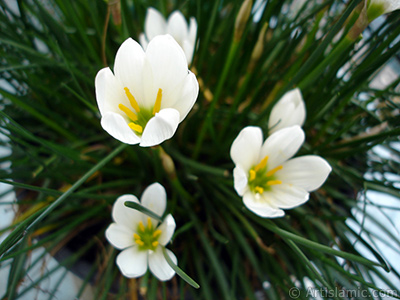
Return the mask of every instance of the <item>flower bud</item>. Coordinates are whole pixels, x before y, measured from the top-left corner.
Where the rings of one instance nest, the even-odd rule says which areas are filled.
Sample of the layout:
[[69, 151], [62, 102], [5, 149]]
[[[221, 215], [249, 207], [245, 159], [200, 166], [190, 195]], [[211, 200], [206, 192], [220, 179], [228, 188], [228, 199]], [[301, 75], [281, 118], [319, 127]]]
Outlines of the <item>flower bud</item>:
[[378, 17], [384, 14], [389, 13], [395, 10], [400, 9], [400, 1], [388, 0], [368, 0], [367, 3], [367, 13], [366, 11], [367, 17], [369, 22], [371, 22]]
[[272, 109], [269, 119], [268, 125], [270, 134], [284, 128], [296, 125], [302, 126], [304, 124], [306, 112], [305, 110], [305, 106], [300, 89], [296, 88], [285, 93], [281, 99], [276, 103]]
[[375, 19], [380, 16], [384, 14], [389, 13], [395, 10], [400, 9], [400, 1], [386, 0], [365, 0], [361, 3], [362, 9], [357, 20], [353, 26], [350, 30], [347, 36], [353, 41], [355, 41], [368, 25]]
[[234, 41], [237, 42], [240, 40], [243, 34], [246, 25], [250, 15], [253, 3], [253, 1], [251, 0], [245, 0], [242, 4], [240, 9], [236, 18], [235, 24]]
[[253, 70], [254, 67], [257, 62], [261, 56], [264, 48], [264, 46], [266, 31], [268, 27], [268, 23], [265, 23], [262, 28], [259, 34], [258, 39], [255, 45], [252, 53], [251, 58], [249, 65], [249, 70]]
[[159, 151], [159, 156], [162, 163], [162, 165], [164, 169], [170, 178], [172, 179], [176, 177], [175, 165], [171, 157], [160, 147], [158, 147]]
[[110, 0], [108, 3], [108, 4], [110, 8], [113, 20], [115, 25], [117, 26], [121, 25], [122, 21], [121, 20], [121, 5], [120, 0]]

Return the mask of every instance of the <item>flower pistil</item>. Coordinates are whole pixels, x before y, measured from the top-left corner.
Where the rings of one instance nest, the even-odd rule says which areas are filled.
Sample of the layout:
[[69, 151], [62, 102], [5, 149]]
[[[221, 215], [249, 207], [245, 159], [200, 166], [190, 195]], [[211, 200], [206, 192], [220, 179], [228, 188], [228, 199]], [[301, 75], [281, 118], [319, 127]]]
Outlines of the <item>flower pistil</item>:
[[147, 220], [147, 226], [144, 225], [142, 221], [140, 221], [138, 225], [137, 232], [133, 234], [133, 236], [135, 243], [139, 246], [139, 250], [150, 250], [155, 251], [156, 248], [159, 244], [158, 239], [162, 232], [160, 229], [156, 229], [153, 225], [150, 217], [148, 217]]
[[127, 124], [131, 129], [140, 134], [143, 132], [143, 128], [145, 127], [147, 123], [153, 116], [160, 111], [161, 107], [162, 94], [162, 90], [160, 87], [158, 90], [155, 103], [151, 114], [148, 109], [141, 109], [138, 103], [130, 91], [126, 86], [124, 90], [127, 97], [131, 105], [135, 112], [134, 112], [129, 108], [122, 104], [118, 104], [118, 108], [126, 114], [131, 121]]
[[257, 194], [261, 194], [270, 189], [271, 186], [274, 185], [282, 184], [281, 180], [276, 179], [275, 173], [283, 168], [282, 165], [280, 165], [268, 171], [267, 170], [267, 165], [269, 157], [265, 156], [257, 165], [250, 169], [249, 174], [249, 179], [248, 179], [250, 190]]

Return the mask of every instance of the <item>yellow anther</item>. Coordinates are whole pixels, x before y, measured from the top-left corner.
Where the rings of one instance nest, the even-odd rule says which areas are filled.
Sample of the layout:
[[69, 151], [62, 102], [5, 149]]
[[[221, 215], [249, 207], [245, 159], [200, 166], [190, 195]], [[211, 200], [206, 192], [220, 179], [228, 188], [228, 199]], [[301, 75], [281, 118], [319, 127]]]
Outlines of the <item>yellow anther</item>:
[[141, 238], [138, 234], [134, 233], [134, 235], [133, 235], [135, 240], [141, 240]]
[[256, 193], [261, 194], [265, 191], [264, 190], [262, 187], [258, 186], [256, 186], [255, 189]]
[[145, 226], [144, 226], [142, 221], [140, 221], [138, 225], [140, 230], [143, 232], [145, 231]]
[[163, 89], [159, 88], [156, 99], [155, 104], [153, 110], [153, 115], [154, 115], [160, 111], [161, 107], [162, 94], [162, 90]]
[[282, 184], [282, 181], [280, 180], [269, 180], [271, 181], [267, 181], [267, 186]]
[[256, 173], [252, 168], [249, 172], [249, 181], [253, 181], [256, 177]]
[[155, 238], [161, 234], [162, 232], [162, 231], [158, 229], [159, 230], [154, 231], [153, 236], [152, 234], [153, 238]]
[[260, 163], [255, 166], [254, 171], [256, 172], [260, 170], [261, 169], [265, 168], [269, 158], [270, 157], [266, 156], [260, 161]]
[[135, 240], [135, 241], [139, 246], [143, 246], [144, 244], [145, 243], [141, 240]]
[[120, 110], [124, 112], [132, 121], [136, 121], [138, 118], [136, 114], [134, 113], [127, 107], [122, 104], [119, 104], [118, 106]]
[[133, 130], [139, 133], [142, 133], [143, 131], [143, 130], [142, 126], [139, 125], [132, 122], [127, 125]]
[[152, 222], [150, 217], [148, 217], [147, 222], [148, 229], [152, 229]]
[[154, 241], [153, 243], [152, 241], [152, 246], [155, 247], [157, 247], [159, 243], [158, 241]]
[[136, 112], [140, 112], [140, 108], [136, 100], [127, 87], [124, 88], [124, 89], [129, 101], [131, 105], [134, 109]]
[[283, 168], [281, 164], [280, 166], [278, 166], [273, 169], [272, 169], [266, 173], [266, 176], [269, 177], [275, 174], [275, 173]]

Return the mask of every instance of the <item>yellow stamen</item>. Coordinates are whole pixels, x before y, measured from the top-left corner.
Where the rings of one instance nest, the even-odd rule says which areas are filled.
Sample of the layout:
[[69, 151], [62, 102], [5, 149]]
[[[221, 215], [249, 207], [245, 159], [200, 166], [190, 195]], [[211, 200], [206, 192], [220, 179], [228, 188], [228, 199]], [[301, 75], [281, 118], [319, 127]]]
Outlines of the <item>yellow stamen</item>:
[[249, 181], [253, 181], [256, 177], [256, 173], [252, 168], [249, 173], [250, 176]]
[[144, 244], [145, 243], [141, 240], [135, 240], [135, 241], [139, 246], [143, 246]]
[[161, 234], [162, 232], [162, 231], [158, 229], [159, 230], [154, 231], [153, 236], [152, 234], [153, 238], [155, 238]]
[[148, 228], [151, 229], [152, 229], [152, 222], [150, 217], [148, 217], [147, 222]]
[[134, 233], [134, 235], [133, 235], [135, 240], [141, 240], [141, 238], [138, 234]]
[[159, 243], [158, 241], [154, 241], [153, 243], [152, 241], [152, 246], [155, 247], [157, 247]]
[[135, 110], [136, 112], [140, 112], [140, 109], [138, 104], [136, 100], [127, 87], [124, 88], [124, 89], [127, 96], [131, 105]]
[[153, 115], [154, 115], [160, 111], [161, 107], [162, 94], [162, 90], [163, 89], [159, 88], [156, 99], [155, 104], [153, 110]]
[[278, 171], [282, 169], [283, 168], [281, 164], [280, 166], [275, 167], [277, 168], [272, 169], [266, 173], [266, 176], [269, 177], [276, 173]]
[[140, 221], [138, 225], [140, 230], [143, 232], [145, 231], [145, 226], [144, 226], [142, 221]]
[[261, 194], [265, 191], [264, 190], [262, 187], [256, 186], [255, 189], [256, 193]]
[[265, 168], [269, 158], [270, 157], [266, 156], [261, 160], [261, 162], [255, 166], [254, 171], [256, 172], [260, 170], [261, 169]]
[[124, 112], [132, 121], [136, 121], [138, 118], [136, 114], [134, 113], [127, 107], [122, 104], [119, 104], [118, 106], [120, 110]]
[[267, 181], [267, 186], [282, 184], [282, 181], [280, 180], [269, 180], [271, 181]]
[[142, 133], [143, 131], [143, 130], [142, 126], [139, 125], [132, 122], [127, 125], [133, 130], [139, 133]]

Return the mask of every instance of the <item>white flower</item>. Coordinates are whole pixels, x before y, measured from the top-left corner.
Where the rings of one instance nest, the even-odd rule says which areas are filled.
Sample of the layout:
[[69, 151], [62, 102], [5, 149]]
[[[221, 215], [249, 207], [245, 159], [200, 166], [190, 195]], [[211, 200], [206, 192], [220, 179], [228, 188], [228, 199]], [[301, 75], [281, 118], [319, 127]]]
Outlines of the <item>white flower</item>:
[[296, 88], [285, 93], [282, 97], [274, 106], [271, 111], [268, 125], [269, 129], [269, 133], [275, 132], [283, 128], [295, 125], [303, 126], [306, 114], [305, 106], [300, 89]]
[[309, 192], [317, 189], [322, 185], [331, 171], [331, 167], [322, 157], [310, 155], [290, 159], [299, 149], [304, 141], [304, 131], [297, 125], [279, 130], [272, 134], [263, 143], [263, 136], [260, 128], [250, 126], [243, 129], [233, 143], [231, 149], [231, 157], [235, 164], [234, 173], [234, 187], [238, 194], [243, 197], [244, 203], [249, 210], [263, 217], [280, 217], [284, 215], [283, 209], [290, 209], [305, 203], [309, 198]]
[[113, 74], [109, 67], [99, 71], [95, 79], [96, 97], [101, 116], [101, 125], [110, 135], [124, 143], [131, 144], [140, 144], [140, 146], [153, 146], [159, 144], [173, 136], [179, 123], [184, 119], [194, 104], [198, 94], [198, 83], [194, 74], [188, 70], [185, 55], [181, 48], [171, 36], [163, 35], [155, 38], [150, 42], [145, 53], [137, 42], [129, 38], [121, 46], [116, 55]]
[[400, 0], [367, 0], [367, 12], [368, 20], [371, 21], [375, 19], [377, 17], [384, 14], [389, 13], [395, 10], [400, 9]]
[[[116, 262], [123, 275], [129, 278], [135, 278], [144, 275], [149, 266], [151, 272], [161, 281], [169, 280], [174, 276], [175, 272], [168, 264], [163, 254], [162, 249], [170, 240], [175, 230], [175, 223], [174, 218], [170, 214], [166, 216], [162, 224], [158, 225], [157, 221], [136, 210], [129, 208], [124, 205], [125, 200], [139, 203], [138, 199], [133, 195], [123, 195], [118, 198], [114, 204], [112, 212], [112, 217], [115, 223], [110, 224], [105, 233], [107, 239], [115, 248], [123, 250], [117, 257]], [[147, 187], [143, 194], [141, 200], [141, 205], [149, 209], [161, 217], [164, 214], [166, 206], [166, 192], [163, 186], [158, 183], [155, 183]], [[178, 262], [175, 256], [170, 250], [166, 250], [169, 256], [175, 264]]]
[[145, 20], [145, 32], [139, 35], [139, 40], [145, 50], [149, 42], [158, 35], [169, 34], [177, 41], [184, 51], [186, 56], [188, 66], [192, 61], [196, 39], [197, 29], [197, 23], [195, 18], [191, 17], [189, 27], [183, 15], [180, 11], [175, 11], [171, 13], [167, 22], [162, 14], [155, 9], [151, 7], [148, 8]]

